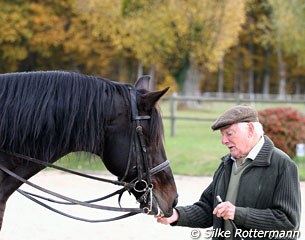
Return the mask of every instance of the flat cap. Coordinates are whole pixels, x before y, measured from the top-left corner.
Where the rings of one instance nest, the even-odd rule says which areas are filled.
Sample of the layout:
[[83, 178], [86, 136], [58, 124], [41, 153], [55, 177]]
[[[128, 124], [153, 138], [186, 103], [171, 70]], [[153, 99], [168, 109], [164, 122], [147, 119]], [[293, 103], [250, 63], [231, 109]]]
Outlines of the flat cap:
[[218, 118], [212, 125], [211, 127], [214, 131], [219, 129], [236, 123], [243, 122], [257, 122], [259, 121], [257, 112], [253, 107], [246, 105], [239, 105], [232, 108], [225, 112], [220, 116]]

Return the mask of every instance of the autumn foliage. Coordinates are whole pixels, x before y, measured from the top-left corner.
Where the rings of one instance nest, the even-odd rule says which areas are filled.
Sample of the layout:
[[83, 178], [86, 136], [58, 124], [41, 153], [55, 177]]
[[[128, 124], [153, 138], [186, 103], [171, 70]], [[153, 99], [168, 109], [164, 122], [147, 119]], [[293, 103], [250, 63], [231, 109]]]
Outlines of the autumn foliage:
[[8, 1], [0, 1], [1, 14], [0, 19], [0, 61], [6, 64], [1, 64], [0, 72], [23, 71], [46, 69], [66, 69], [101, 75], [118, 71], [123, 72], [122, 67], [115, 68], [115, 64], [124, 65], [123, 58], [134, 59], [147, 68], [153, 67], [160, 72], [166, 72], [178, 68], [181, 61], [187, 56], [191, 56], [198, 65], [216, 69], [219, 59], [229, 47], [237, 44], [238, 35], [245, 20], [245, 4], [243, 0], [214, 2], [209, 0], [175, 1], [129, 0], [116, 1], [110, 0], [51, 0], [12, 0]]
[[259, 111], [259, 119], [263, 126], [266, 135], [270, 137], [276, 146], [284, 151], [291, 157], [295, 157], [296, 153], [296, 145], [299, 143], [305, 143], [305, 115], [297, 110], [290, 107], [280, 107], [276, 108], [272, 108]]

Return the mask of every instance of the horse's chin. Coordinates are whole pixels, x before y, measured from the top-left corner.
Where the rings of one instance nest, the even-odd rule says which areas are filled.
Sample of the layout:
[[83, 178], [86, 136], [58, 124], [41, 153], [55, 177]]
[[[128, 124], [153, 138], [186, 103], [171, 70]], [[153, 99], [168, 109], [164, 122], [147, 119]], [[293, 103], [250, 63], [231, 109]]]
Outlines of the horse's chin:
[[156, 214], [153, 215], [164, 217], [168, 217], [172, 216], [173, 212], [173, 207], [169, 208], [171, 209], [166, 210], [163, 208], [161, 204], [159, 204], [157, 198], [156, 200], [156, 204], [155, 202], [156, 210]]
[[166, 212], [161, 210], [162, 209], [158, 207], [157, 213], [156, 214], [152, 214], [158, 217], [160, 216], [161, 217], [168, 217], [172, 216], [173, 212], [173, 209], [171, 209], [171, 210]]

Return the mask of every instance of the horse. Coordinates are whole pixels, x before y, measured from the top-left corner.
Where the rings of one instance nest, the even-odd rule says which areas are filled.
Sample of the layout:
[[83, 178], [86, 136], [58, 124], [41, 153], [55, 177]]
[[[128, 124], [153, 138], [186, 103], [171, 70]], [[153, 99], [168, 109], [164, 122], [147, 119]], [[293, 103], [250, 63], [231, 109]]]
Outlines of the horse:
[[[88, 152], [99, 156], [107, 169], [120, 180], [133, 183], [134, 188], [128, 189], [140, 203], [140, 209], [149, 209], [148, 214], [153, 215], [161, 214], [165, 216], [171, 216], [174, 207], [177, 203], [177, 191], [172, 171], [169, 165], [164, 163], [168, 162], [163, 144], [164, 132], [161, 115], [157, 103], [160, 98], [167, 92], [168, 88], [158, 91], [149, 91], [150, 76], [140, 77], [134, 85], [116, 82], [100, 77], [73, 72], [63, 71], [39, 71], [35, 72], [6, 73], [0, 75], [0, 164], [1, 168], [0, 173], [0, 230], [2, 225], [6, 202], [9, 198], [23, 183], [2, 169], [7, 169], [21, 178], [27, 180], [42, 170], [47, 166], [28, 161], [29, 157], [51, 164], [71, 152]], [[142, 190], [148, 186], [152, 190], [149, 198], [153, 201], [145, 201]], [[157, 170], [150, 174], [151, 169]]]

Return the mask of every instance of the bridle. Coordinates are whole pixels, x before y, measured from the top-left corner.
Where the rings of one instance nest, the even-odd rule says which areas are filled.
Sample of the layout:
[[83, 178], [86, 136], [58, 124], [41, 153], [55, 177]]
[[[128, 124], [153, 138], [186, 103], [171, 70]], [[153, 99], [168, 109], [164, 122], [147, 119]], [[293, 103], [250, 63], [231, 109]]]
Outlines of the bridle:
[[[142, 202], [147, 203], [149, 207], [144, 207], [143, 210], [147, 215], [152, 211], [153, 203], [153, 185], [151, 179], [152, 176], [168, 167], [169, 167], [169, 161], [167, 160], [153, 168], [154, 169], [149, 169], [149, 163], [147, 149], [144, 138], [143, 128], [140, 121], [146, 120], [150, 120], [152, 116], [146, 115], [140, 116], [137, 108], [136, 89], [130, 86], [129, 89], [130, 95], [131, 109], [132, 129], [136, 130], [131, 132], [131, 137], [129, 153], [128, 161], [125, 173], [121, 180], [125, 180], [128, 174], [130, 167], [132, 156], [132, 152], [135, 152], [137, 172], [137, 178], [131, 182], [134, 183], [133, 190], [139, 193], [143, 193], [141, 197], [136, 200], [140, 203]], [[158, 205], [157, 207], [158, 211], [157, 215], [161, 215], [163, 214]]]
[[[41, 160], [20, 154], [11, 152], [1, 149], [0, 151], [4, 153], [33, 163], [52, 168], [79, 176], [103, 182], [110, 183], [115, 185], [122, 186], [122, 188], [114, 192], [103, 197], [86, 201], [80, 201], [60, 194], [49, 190], [35, 184], [19, 176], [1, 164], [0, 165], [0, 170], [21, 182], [30, 186], [40, 191], [62, 200], [60, 201], [48, 198], [19, 189], [16, 190], [24, 196], [42, 206], [61, 215], [77, 220], [88, 222], [107, 222], [122, 219], [140, 213], [151, 213], [153, 206], [153, 185], [151, 180], [152, 176], [169, 167], [169, 161], [167, 160], [152, 168], [149, 168], [147, 149], [144, 138], [143, 129], [140, 121], [152, 119], [149, 115], [139, 116], [137, 107], [136, 94], [136, 89], [129, 86], [131, 109], [132, 126], [130, 146], [126, 169], [123, 177], [118, 180], [113, 180], [97, 177], [61, 167]], [[82, 218], [68, 214], [52, 207], [37, 199], [42, 199], [54, 203], [70, 205], [76, 205], [103, 210], [122, 212], [128, 212], [120, 216], [107, 219], [102, 219], [94, 220]], [[131, 192], [133, 190], [139, 193], [144, 193], [137, 200], [138, 202], [147, 204], [147, 206], [142, 209], [138, 208], [124, 208], [120, 206], [121, 197], [125, 191]], [[136, 157], [137, 178], [136, 178], [129, 182], [125, 181], [131, 166], [133, 152], [135, 153]], [[119, 207], [104, 206], [95, 203], [109, 198], [116, 195], [120, 196], [118, 198]], [[163, 214], [157, 203], [158, 215], [162, 215]]]

